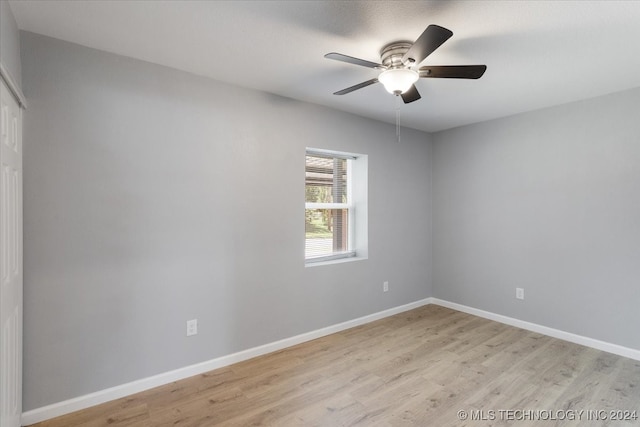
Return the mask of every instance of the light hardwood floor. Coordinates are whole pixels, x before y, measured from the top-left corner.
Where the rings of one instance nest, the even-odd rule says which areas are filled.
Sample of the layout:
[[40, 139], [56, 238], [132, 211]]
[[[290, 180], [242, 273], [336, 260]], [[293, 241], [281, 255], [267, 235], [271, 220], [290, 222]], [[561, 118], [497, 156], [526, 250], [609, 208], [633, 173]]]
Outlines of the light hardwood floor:
[[[193, 377], [35, 425], [44, 427], [99, 426], [353, 426], [617, 426], [640, 426], [640, 420], [611, 421], [612, 410], [633, 411], [640, 417], [640, 362], [570, 343], [434, 305], [420, 308], [250, 360]], [[463, 421], [457, 411], [464, 411], [470, 417]]]

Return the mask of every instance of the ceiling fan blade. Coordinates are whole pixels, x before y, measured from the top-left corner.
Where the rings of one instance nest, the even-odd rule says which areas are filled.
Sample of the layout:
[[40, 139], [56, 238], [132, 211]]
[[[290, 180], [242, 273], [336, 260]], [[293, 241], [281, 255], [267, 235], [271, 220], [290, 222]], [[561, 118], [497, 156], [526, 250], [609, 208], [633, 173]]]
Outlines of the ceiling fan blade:
[[404, 93], [400, 94], [405, 104], [407, 104], [418, 100], [422, 98], [421, 97], [415, 85], [412, 85], [412, 87]]
[[419, 69], [419, 74], [421, 78], [448, 78], [471, 79], [477, 79], [481, 77], [487, 69], [486, 65], [463, 65], [461, 66], [424, 66]]
[[453, 35], [452, 31], [437, 25], [429, 25], [402, 58], [402, 62], [406, 64], [408, 61], [412, 64], [419, 64], [428, 56]]
[[343, 95], [365, 87], [378, 82], [378, 78], [374, 78], [374, 79], [369, 80], [355, 85], [336, 92], [335, 91], [334, 95]]
[[330, 59], [336, 60], [352, 64], [377, 69], [382, 69], [386, 68], [383, 65], [369, 61], [345, 55], [338, 53], [333, 52], [325, 55], [324, 57]]

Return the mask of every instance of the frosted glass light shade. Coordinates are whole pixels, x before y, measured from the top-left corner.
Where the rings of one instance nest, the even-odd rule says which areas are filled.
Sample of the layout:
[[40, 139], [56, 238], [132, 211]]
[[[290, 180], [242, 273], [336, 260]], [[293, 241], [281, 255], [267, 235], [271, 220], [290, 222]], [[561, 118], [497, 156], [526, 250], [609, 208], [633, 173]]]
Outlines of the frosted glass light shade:
[[414, 83], [418, 80], [419, 76], [417, 72], [410, 69], [390, 69], [381, 73], [378, 77], [378, 81], [381, 82], [389, 93], [398, 95], [405, 92], [411, 88]]

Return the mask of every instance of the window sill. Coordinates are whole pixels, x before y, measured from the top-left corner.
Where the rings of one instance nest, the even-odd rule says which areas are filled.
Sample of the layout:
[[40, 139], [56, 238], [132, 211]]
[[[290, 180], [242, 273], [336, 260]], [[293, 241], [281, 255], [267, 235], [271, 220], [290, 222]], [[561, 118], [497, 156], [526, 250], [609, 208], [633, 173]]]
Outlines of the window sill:
[[312, 262], [305, 262], [305, 267], [313, 267], [331, 265], [365, 260], [369, 259], [367, 257], [359, 256], [353, 256], [351, 257], [341, 258], [324, 261]]

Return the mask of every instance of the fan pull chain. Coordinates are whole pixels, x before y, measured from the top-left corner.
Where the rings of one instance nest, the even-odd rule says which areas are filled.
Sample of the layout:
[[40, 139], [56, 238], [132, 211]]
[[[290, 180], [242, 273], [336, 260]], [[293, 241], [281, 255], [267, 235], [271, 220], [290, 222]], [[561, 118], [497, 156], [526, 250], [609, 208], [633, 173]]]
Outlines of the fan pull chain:
[[400, 101], [401, 97], [398, 95], [396, 95], [396, 100], [397, 98], [396, 105], [396, 132], [397, 142], [400, 143], [401, 141], [401, 135], [400, 137], [401, 127], [400, 122], [401, 116], [401, 112], [400, 108], [402, 104]]

